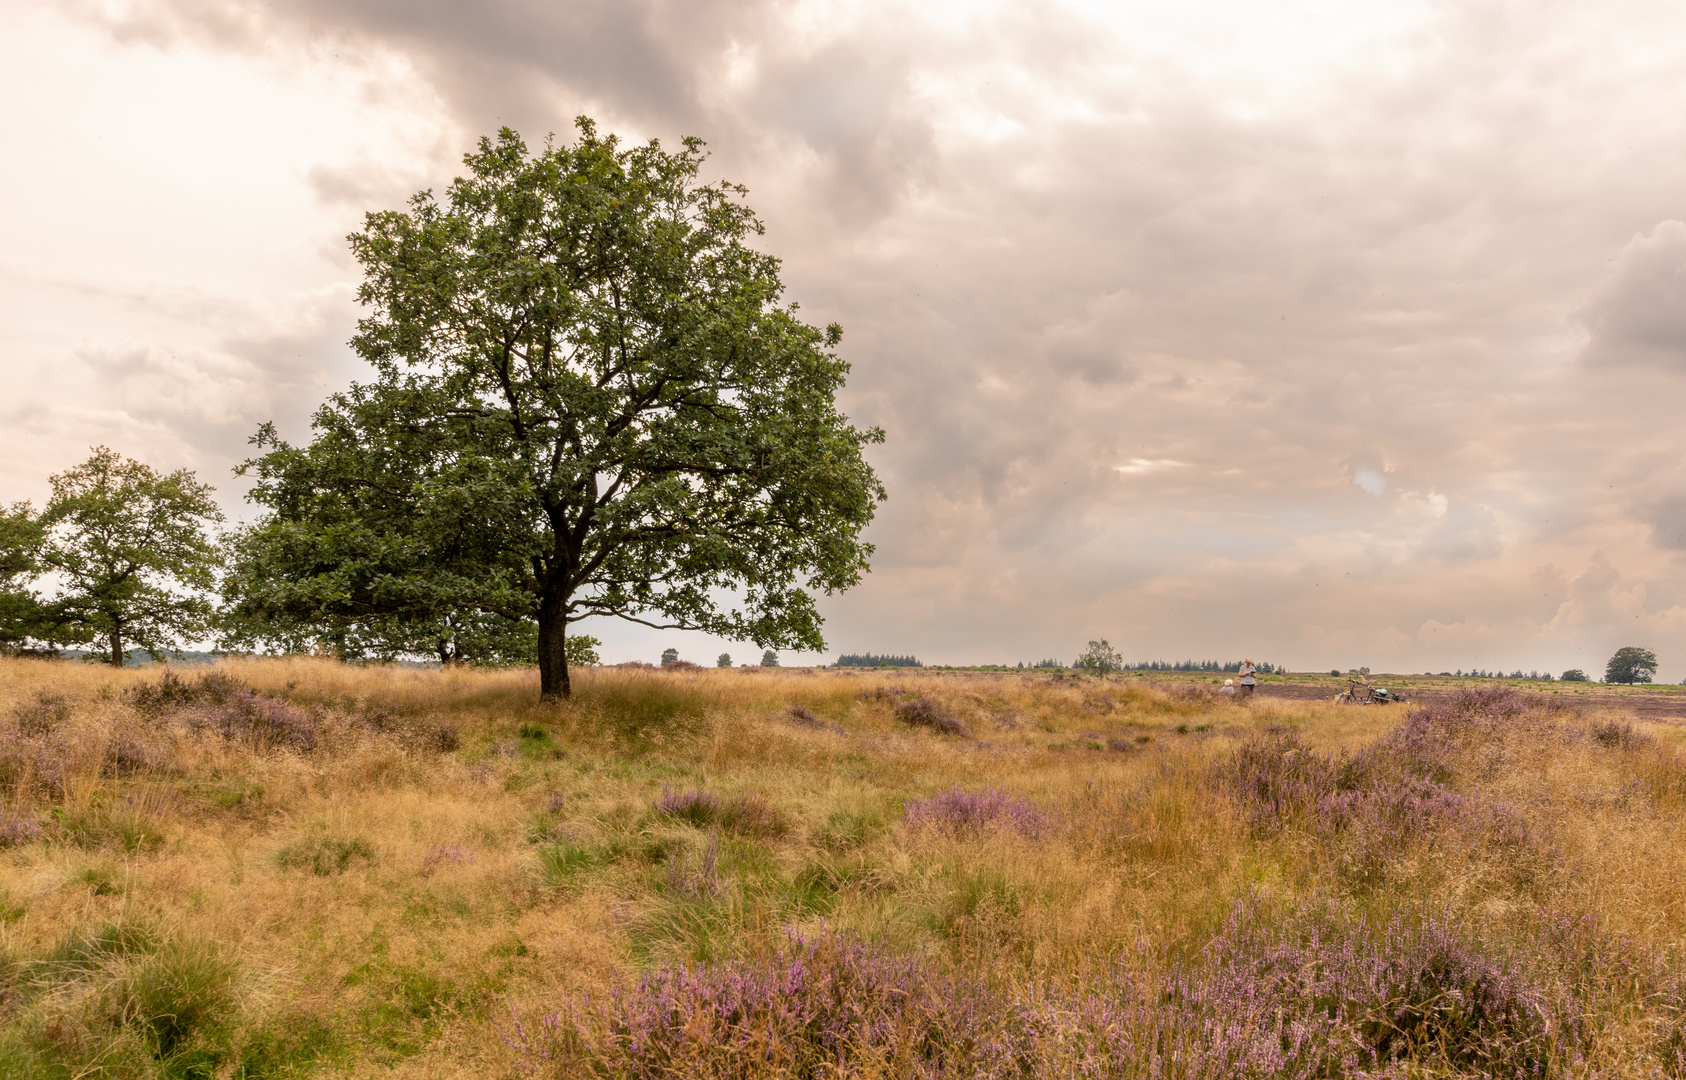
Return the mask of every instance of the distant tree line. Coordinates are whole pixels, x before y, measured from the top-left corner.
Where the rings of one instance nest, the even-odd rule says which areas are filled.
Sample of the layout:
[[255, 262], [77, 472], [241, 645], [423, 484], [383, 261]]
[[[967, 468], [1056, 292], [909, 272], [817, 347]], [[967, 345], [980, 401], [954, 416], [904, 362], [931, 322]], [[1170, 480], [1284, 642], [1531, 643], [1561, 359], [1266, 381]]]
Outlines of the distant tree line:
[[866, 654], [845, 654], [838, 657], [835, 667], [881, 667], [916, 668], [924, 666], [914, 655], [880, 655], [868, 653]]
[[[1176, 662], [1152, 661], [1124, 664], [1124, 670], [1186, 672], [1233, 673], [1240, 671], [1241, 661], [1217, 661], [1209, 660], [1201, 661], [1185, 660]], [[1259, 662], [1254, 665], [1260, 674], [1282, 674], [1286, 673], [1282, 666], [1267, 662]]]

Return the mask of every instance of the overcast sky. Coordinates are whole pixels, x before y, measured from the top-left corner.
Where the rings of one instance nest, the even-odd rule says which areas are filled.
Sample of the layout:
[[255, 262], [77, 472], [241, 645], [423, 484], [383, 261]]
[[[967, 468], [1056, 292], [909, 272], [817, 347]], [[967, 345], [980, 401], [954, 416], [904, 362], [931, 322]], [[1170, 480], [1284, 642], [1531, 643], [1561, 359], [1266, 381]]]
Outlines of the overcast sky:
[[[870, 456], [891, 492], [868, 536], [878, 547], [870, 577], [824, 607], [836, 650], [914, 652], [927, 662], [1070, 661], [1089, 638], [1106, 637], [1130, 659], [1255, 657], [1306, 669], [1588, 668], [1628, 643], [1656, 649], [1667, 682], [1686, 677], [1686, 5], [1671, 2], [1235, 3], [734, 3], [717, 0], [52, 0], [0, 0], [0, 501], [43, 498], [47, 478], [101, 442], [166, 470], [187, 465], [218, 486], [231, 515], [251, 515], [230, 472], [263, 419], [300, 438], [321, 397], [364, 373], [349, 350], [357, 272], [343, 240], [366, 212], [449, 183], [474, 140], [508, 123], [536, 144], [586, 112], [626, 138], [707, 139], [711, 173], [747, 184], [789, 287], [812, 321], [844, 324], [848, 414], [889, 434]], [[760, 652], [691, 635], [600, 625], [607, 660]]]

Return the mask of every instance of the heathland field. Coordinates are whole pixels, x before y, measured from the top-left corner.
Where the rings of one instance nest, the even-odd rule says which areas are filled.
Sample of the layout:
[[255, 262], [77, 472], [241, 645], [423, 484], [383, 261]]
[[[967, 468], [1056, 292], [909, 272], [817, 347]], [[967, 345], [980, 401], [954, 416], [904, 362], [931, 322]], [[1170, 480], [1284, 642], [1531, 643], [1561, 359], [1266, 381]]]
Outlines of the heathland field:
[[0, 660], [0, 1076], [1061, 1077], [1686, 1076], [1686, 725], [1669, 715], [1637, 719], [1618, 696], [1443, 685], [1420, 706], [1340, 707], [1312, 695], [1231, 702], [1207, 678], [1157, 682], [1042, 674], [584, 670], [568, 705], [541, 706], [534, 673], [354, 667], [323, 661], [233, 661], [176, 672]]

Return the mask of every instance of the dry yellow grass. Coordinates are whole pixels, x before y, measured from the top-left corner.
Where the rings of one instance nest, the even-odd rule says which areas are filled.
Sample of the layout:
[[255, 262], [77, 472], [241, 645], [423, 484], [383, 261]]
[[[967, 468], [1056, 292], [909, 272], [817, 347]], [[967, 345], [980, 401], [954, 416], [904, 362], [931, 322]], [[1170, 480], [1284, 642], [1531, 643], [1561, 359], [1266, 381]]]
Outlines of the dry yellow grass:
[[[161, 951], [101, 955], [98, 978], [42, 974], [75, 934], [132, 924], [173, 948], [209, 949], [229, 985], [207, 991], [220, 1014], [200, 1038], [207, 1075], [488, 1076], [514, 1067], [502, 1035], [513, 1010], [530, 1014], [582, 993], [600, 994], [651, 964], [742, 956], [823, 924], [1005, 984], [1070, 983], [1148, 942], [1197, 949], [1239, 897], [1332, 898], [1372, 911], [1443, 910], [1524, 942], [1547, 915], [1596, 914], [1609, 933], [1631, 935], [1676, 960], [1686, 938], [1686, 793], [1676, 726], [1638, 725], [1651, 738], [1614, 751], [1587, 740], [1494, 744], [1477, 771], [1485, 793], [1518, 808], [1539, 844], [1498, 854], [1486, 841], [1401, 848], [1367, 871], [1304, 829], [1260, 836], [1213, 787], [1213, 769], [1261, 731], [1286, 728], [1329, 755], [1352, 754], [1402, 718], [1403, 711], [1260, 699], [1242, 706], [1193, 688], [1018, 674], [579, 671], [573, 702], [541, 706], [533, 672], [357, 667], [300, 659], [222, 661], [215, 674], [313, 718], [315, 748], [271, 745], [191, 722], [195, 706], [138, 709], [134, 690], [159, 684], [161, 671], [0, 659], [0, 809], [19, 831], [0, 855], [1, 1069], [21, 1075], [188, 1073], [191, 1038], [173, 1059], [111, 1003]], [[1053, 834], [1030, 840], [1006, 830], [965, 838], [905, 826], [904, 802], [956, 787], [1022, 796], [1055, 818]], [[760, 798], [772, 815], [755, 828], [707, 830], [653, 810], [665, 790]], [[1642, 1015], [1614, 1013], [1599, 1054], [1616, 1063], [1644, 1061]], [[969, 735], [944, 735], [898, 722], [896, 703], [925, 697], [962, 721]]]

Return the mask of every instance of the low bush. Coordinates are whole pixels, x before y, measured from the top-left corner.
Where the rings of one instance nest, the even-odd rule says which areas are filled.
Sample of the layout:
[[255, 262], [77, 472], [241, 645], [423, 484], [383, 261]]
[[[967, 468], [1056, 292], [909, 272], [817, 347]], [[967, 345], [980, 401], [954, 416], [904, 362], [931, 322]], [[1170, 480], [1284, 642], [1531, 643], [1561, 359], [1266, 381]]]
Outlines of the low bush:
[[62, 695], [42, 690], [31, 700], [17, 704], [13, 710], [13, 717], [20, 734], [29, 737], [46, 736], [69, 720], [71, 712], [68, 700]]
[[905, 819], [913, 828], [934, 828], [956, 835], [975, 834], [989, 827], [1005, 827], [1032, 839], [1048, 831], [1051, 823], [1048, 816], [1029, 801], [998, 791], [966, 792], [957, 787], [946, 792], [908, 802], [905, 808]]
[[700, 789], [677, 791], [664, 788], [663, 796], [656, 803], [656, 812], [700, 827], [715, 826], [738, 835], [757, 838], [769, 838], [784, 835], [789, 827], [765, 795], [758, 792], [739, 793], [723, 800], [711, 793]]
[[42, 833], [39, 823], [31, 816], [0, 809], [0, 849], [25, 845], [39, 839]]
[[509, 1041], [526, 1069], [557, 1077], [586, 1076], [638, 1080], [684, 1076], [701, 1080], [829, 1076], [976, 1077], [1029, 1075], [1033, 1045], [1017, 1012], [982, 985], [946, 977], [922, 964], [825, 932], [810, 940], [797, 937], [768, 957], [709, 966], [670, 965], [657, 968], [628, 990], [616, 992], [602, 1002], [579, 998], [557, 1012], [528, 1021], [517, 1018]]
[[912, 727], [926, 728], [947, 735], [969, 736], [970, 732], [963, 722], [937, 703], [927, 698], [921, 697], [898, 703], [893, 710], [896, 719]]

